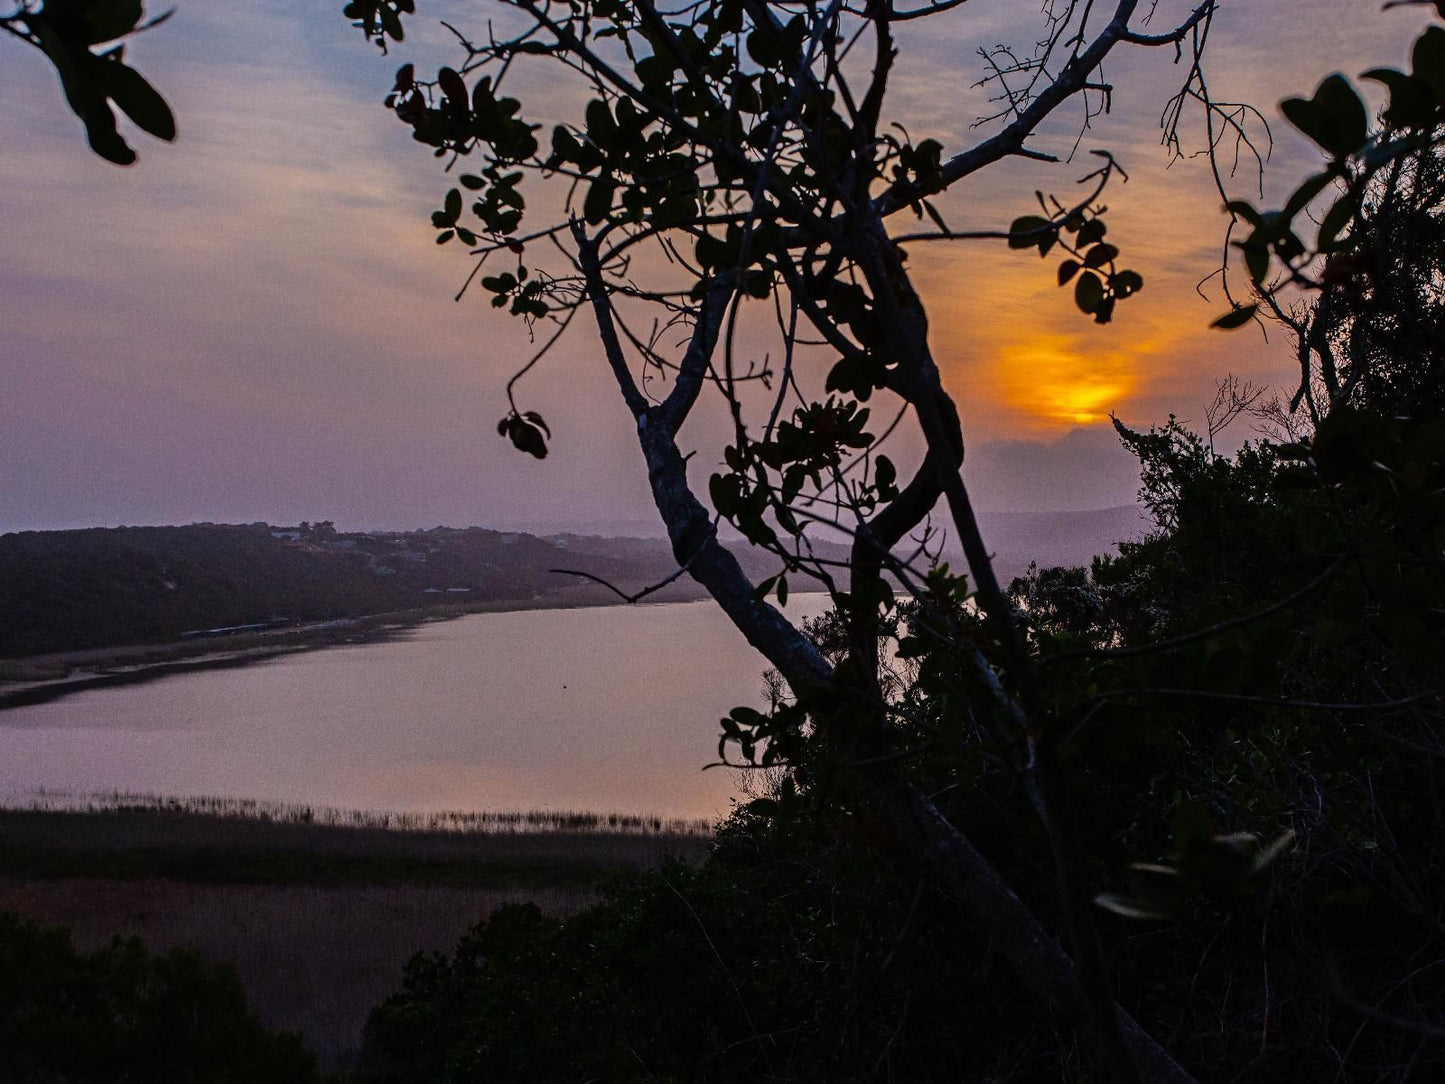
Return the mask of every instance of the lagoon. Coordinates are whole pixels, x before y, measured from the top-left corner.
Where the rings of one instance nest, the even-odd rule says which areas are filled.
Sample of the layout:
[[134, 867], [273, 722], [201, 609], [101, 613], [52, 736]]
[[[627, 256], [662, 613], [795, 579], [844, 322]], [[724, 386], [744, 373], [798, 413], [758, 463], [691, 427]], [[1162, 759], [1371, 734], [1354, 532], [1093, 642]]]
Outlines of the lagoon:
[[[394, 640], [302, 652], [238, 668], [189, 672], [139, 684], [88, 690], [45, 703], [0, 710], [0, 800], [23, 805], [38, 795], [151, 794], [240, 798], [341, 808], [425, 813], [443, 811], [582, 810], [712, 818], [724, 813], [739, 792], [737, 772], [702, 767], [717, 758], [718, 719], [737, 704], [762, 705], [765, 663], [711, 602], [698, 602], [477, 614], [420, 626]], [[796, 620], [823, 612], [825, 595], [792, 597], [786, 612]]]

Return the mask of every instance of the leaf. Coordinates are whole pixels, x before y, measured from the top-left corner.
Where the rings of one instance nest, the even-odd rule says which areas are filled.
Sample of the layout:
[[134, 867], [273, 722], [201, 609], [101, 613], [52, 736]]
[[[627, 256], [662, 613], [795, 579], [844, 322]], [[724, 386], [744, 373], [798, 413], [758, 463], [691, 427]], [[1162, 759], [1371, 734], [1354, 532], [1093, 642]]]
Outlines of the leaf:
[[1330, 169], [1315, 175], [1304, 182], [1290, 197], [1281, 213], [1282, 220], [1289, 223], [1314, 200], [1338, 175], [1334, 170]]
[[459, 190], [454, 188], [448, 191], [444, 201], [445, 213], [453, 224], [461, 216], [463, 200]]
[[586, 107], [585, 114], [587, 133], [592, 142], [604, 150], [611, 150], [617, 137], [617, 127], [607, 103], [599, 99], [592, 99]]
[[1344, 157], [1359, 149], [1366, 141], [1368, 133], [1368, 119], [1364, 104], [1355, 90], [1343, 76], [1337, 73], [1323, 80], [1312, 99], [1290, 98], [1282, 102], [1280, 108], [1290, 122], [1334, 157]]
[[760, 28], [752, 30], [746, 41], [746, 48], [749, 56], [762, 67], [766, 69], [777, 66], [782, 60], [780, 45], [771, 27], [766, 31]]
[[166, 142], [174, 140], [176, 133], [176, 125], [173, 113], [163, 97], [135, 70], [118, 61], [109, 61], [97, 64], [95, 69], [104, 90], [122, 111], [144, 131]]
[[583, 212], [586, 222], [591, 225], [597, 225], [605, 221], [610, 213], [614, 184], [610, 179], [603, 177], [594, 181], [590, 186], [583, 205]]
[[98, 81], [89, 71], [99, 62], [85, 49], [75, 47], [64, 39], [50, 22], [38, 18], [30, 25], [42, 49], [52, 62], [60, 79], [67, 104], [85, 126], [87, 140], [93, 151], [107, 160], [120, 165], [131, 165], [136, 159], [135, 153], [118, 133], [114, 114]]
[[1011, 249], [1025, 249], [1040, 244], [1044, 237], [1046, 231], [1053, 227], [1050, 221], [1039, 216], [1031, 215], [1018, 218], [1010, 225], [1008, 243]]
[[1270, 252], [1267, 246], [1260, 240], [1253, 236], [1246, 241], [1238, 244], [1244, 256], [1247, 268], [1254, 282], [1262, 282], [1269, 272]]
[[1081, 264], [1077, 261], [1071, 260], [1065, 260], [1060, 265], [1058, 271], [1058, 285], [1061, 287], [1065, 286], [1081, 268]]
[[445, 95], [451, 102], [465, 107], [468, 103], [468, 97], [465, 82], [459, 73], [452, 68], [443, 66], [438, 73], [437, 83]]
[[515, 447], [539, 459], [547, 458], [548, 450], [541, 429], [520, 417], [513, 415], [507, 426], [507, 435]]
[[946, 223], [937, 210], [927, 199], [922, 199], [920, 202], [924, 210], [940, 231], [947, 235], [952, 234]]
[[[94, 45], [114, 40], [127, 34], [135, 28], [143, 16], [143, 0], [92, 0], [85, 8], [84, 16], [88, 32], [88, 44]], [[52, 4], [47, 6], [60, 6]]]
[[1210, 326], [1217, 329], [1230, 330], [1244, 326], [1256, 317], [1258, 304], [1239, 306], [1215, 320]]
[[1431, 86], [1437, 105], [1445, 105], [1445, 28], [1431, 27], [1415, 41], [1412, 52], [1412, 70], [1415, 77]]
[[1112, 261], [1119, 255], [1119, 251], [1115, 246], [1105, 243], [1099, 243], [1092, 247], [1086, 255], [1084, 263], [1087, 267], [1097, 269]]
[[882, 493], [896, 492], [897, 471], [895, 466], [887, 456], [881, 454], [876, 457], [874, 477], [875, 486]]
[[1122, 270], [1115, 274], [1110, 281], [1116, 295], [1121, 298], [1127, 298], [1141, 291], [1144, 285], [1144, 280], [1140, 274], [1131, 270]]
[[1390, 90], [1390, 104], [1384, 114], [1386, 123], [1400, 127], [1428, 127], [1433, 123], [1435, 110], [1435, 95], [1429, 82], [1422, 78], [1411, 76], [1397, 70], [1380, 68], [1364, 72], [1361, 77], [1384, 85]]
[[1077, 307], [1084, 313], [1096, 313], [1104, 299], [1104, 292], [1102, 283], [1096, 274], [1087, 271], [1079, 276], [1075, 288], [1075, 299]]
[[404, 31], [399, 17], [388, 3], [382, 2], [377, 9], [383, 30], [395, 41], [400, 42], [404, 40]]
[[1170, 918], [1168, 914], [1142, 904], [1129, 897], [1113, 893], [1097, 895], [1094, 902], [1098, 906], [1126, 918], [1151, 921], [1164, 920]]
[[414, 77], [415, 71], [414, 64], [408, 63], [401, 66], [398, 70], [395, 77], [394, 90], [401, 93], [409, 92], [414, 86]]
[[449, 228], [440, 232], [436, 239], [436, 243], [439, 245], [445, 244], [451, 240], [454, 235], [455, 231]]
[[675, 66], [664, 51], [641, 59], [636, 64], [634, 69], [642, 85], [649, 90], [656, 91], [666, 87], [671, 83]]
[[1253, 227], [1258, 228], [1264, 225], [1263, 217], [1248, 201], [1236, 200], [1227, 203], [1226, 208], [1231, 214], [1243, 219]]
[[1081, 248], [1101, 241], [1107, 232], [1107, 226], [1101, 218], [1094, 218], [1089, 220], [1080, 227], [1075, 243], [1077, 247]]
[[1338, 247], [1337, 240], [1342, 232], [1350, 225], [1354, 218], [1354, 207], [1348, 195], [1344, 195], [1339, 199], [1325, 216], [1321, 223], [1317, 241], [1317, 250], [1326, 254]]
[[715, 509], [722, 516], [731, 518], [737, 506], [739, 498], [739, 483], [736, 475], [713, 474], [709, 480], [709, 495]]

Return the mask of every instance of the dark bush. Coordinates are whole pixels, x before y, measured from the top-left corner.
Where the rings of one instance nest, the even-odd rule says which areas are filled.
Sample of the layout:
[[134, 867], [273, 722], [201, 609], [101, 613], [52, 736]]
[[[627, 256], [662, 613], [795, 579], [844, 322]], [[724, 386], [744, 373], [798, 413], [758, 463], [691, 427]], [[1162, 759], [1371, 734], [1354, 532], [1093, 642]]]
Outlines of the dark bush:
[[175, 949], [160, 955], [149, 954], [138, 938], [115, 939], [109, 946], [88, 954], [76, 951], [66, 930], [28, 924], [11, 915], [0, 913], [0, 1083], [9, 1084], [100, 1084], [107, 1082], [171, 1084], [303, 1084], [318, 1080], [315, 1058], [294, 1034], [268, 1032], [248, 1009], [234, 967], [205, 963], [193, 949]]

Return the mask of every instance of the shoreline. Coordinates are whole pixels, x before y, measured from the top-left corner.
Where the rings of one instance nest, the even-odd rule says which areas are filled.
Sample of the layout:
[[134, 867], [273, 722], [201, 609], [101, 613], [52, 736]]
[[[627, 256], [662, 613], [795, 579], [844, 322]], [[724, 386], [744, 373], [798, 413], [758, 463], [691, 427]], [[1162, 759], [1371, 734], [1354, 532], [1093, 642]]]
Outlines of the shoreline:
[[[488, 599], [308, 623], [302, 626], [236, 634], [220, 637], [125, 645], [0, 659], [0, 710], [46, 703], [85, 690], [136, 684], [197, 671], [236, 668], [308, 651], [397, 639], [423, 625], [476, 614], [629, 605], [611, 591], [595, 583], [569, 585], [530, 599]], [[636, 605], [698, 601], [706, 596], [702, 589], [691, 582], [679, 580]]]

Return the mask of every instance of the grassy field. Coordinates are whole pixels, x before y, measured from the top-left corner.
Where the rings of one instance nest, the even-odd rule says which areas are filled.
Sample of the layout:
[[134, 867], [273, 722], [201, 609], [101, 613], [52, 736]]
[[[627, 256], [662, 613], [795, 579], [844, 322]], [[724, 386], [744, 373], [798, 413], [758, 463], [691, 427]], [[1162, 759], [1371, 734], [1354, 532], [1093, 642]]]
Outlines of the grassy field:
[[417, 951], [448, 950], [465, 930], [502, 903], [531, 901], [551, 913], [570, 914], [594, 902], [609, 877], [658, 863], [665, 856], [698, 858], [708, 846], [706, 834], [659, 831], [647, 820], [622, 828], [607, 828], [607, 818], [591, 818], [589, 827], [534, 827], [551, 815], [555, 826], [568, 823], [562, 815], [531, 814], [532, 830], [516, 830], [530, 821], [528, 815], [494, 818], [507, 828], [486, 830], [437, 827], [390, 828], [358, 816], [352, 825], [295, 816], [219, 814], [163, 806], [90, 811], [0, 810], [0, 909], [37, 921], [68, 925], [82, 947], [97, 947], [117, 934], [138, 934], [154, 949], [192, 943], [209, 959], [234, 961], [257, 1013], [269, 1026], [299, 1030], [330, 1072], [345, 1072], [354, 1061], [369, 1008], [398, 988], [403, 964]]

